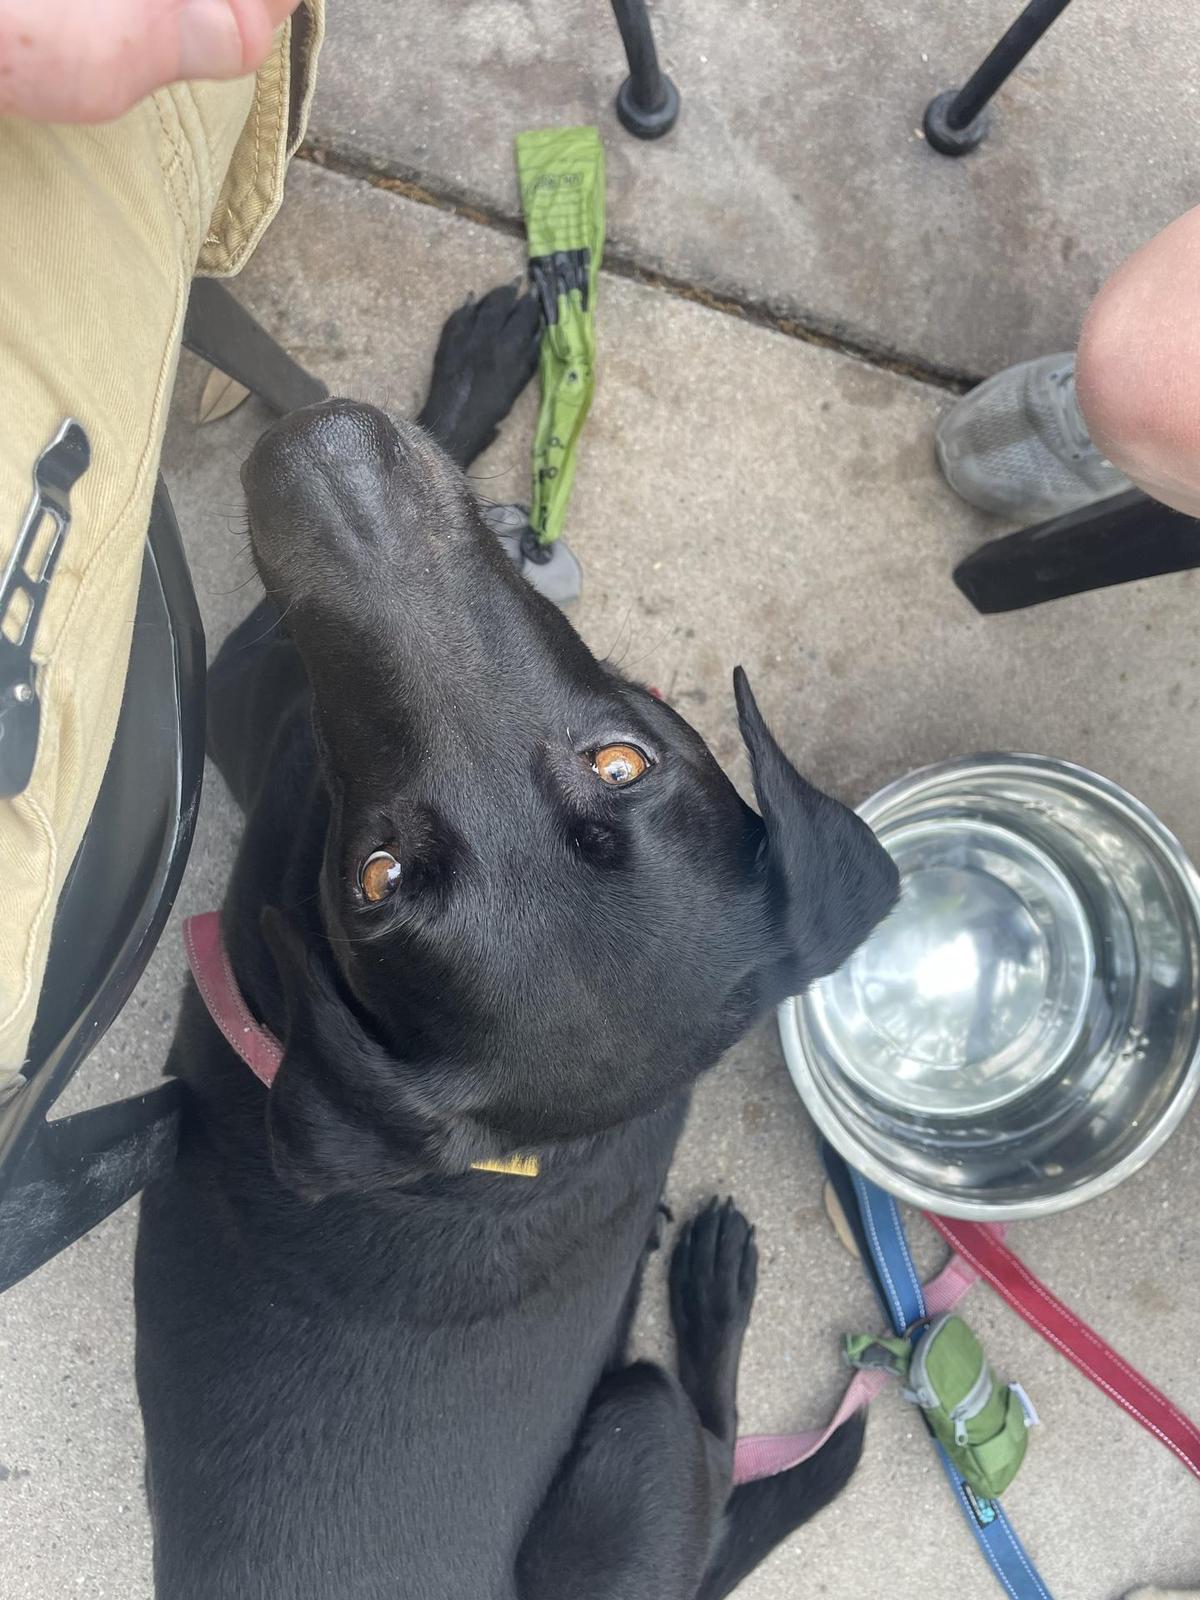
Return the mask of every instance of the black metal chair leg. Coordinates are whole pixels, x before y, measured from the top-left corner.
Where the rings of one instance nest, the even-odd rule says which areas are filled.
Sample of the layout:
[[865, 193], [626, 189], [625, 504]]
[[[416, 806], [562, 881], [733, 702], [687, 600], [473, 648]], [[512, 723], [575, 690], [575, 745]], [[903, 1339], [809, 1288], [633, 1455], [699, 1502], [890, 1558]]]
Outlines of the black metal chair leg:
[[1071, 0], [1030, 0], [1023, 11], [978, 68], [961, 88], [944, 91], [929, 103], [924, 116], [924, 133], [932, 148], [945, 155], [960, 156], [977, 147], [989, 130], [985, 106], [1024, 58], [1066, 8]]
[[1163, 506], [1135, 489], [991, 541], [960, 563], [953, 573], [957, 586], [977, 610], [986, 614], [1009, 611], [1116, 584], [1200, 567], [1200, 520]]
[[678, 91], [670, 78], [661, 71], [645, 0], [611, 0], [621, 35], [629, 67], [629, 76], [621, 86], [616, 98], [617, 115], [627, 131], [642, 139], [658, 139], [672, 128], [679, 114], [680, 102]]
[[219, 281], [200, 277], [193, 281], [182, 339], [186, 347], [250, 389], [280, 415], [329, 397], [329, 388], [296, 363], [265, 331]]
[[169, 1080], [145, 1094], [41, 1125], [13, 1182], [0, 1193], [0, 1293], [30, 1274], [137, 1194], [149, 1181], [171, 1169], [179, 1130], [181, 1087], [177, 1080]]

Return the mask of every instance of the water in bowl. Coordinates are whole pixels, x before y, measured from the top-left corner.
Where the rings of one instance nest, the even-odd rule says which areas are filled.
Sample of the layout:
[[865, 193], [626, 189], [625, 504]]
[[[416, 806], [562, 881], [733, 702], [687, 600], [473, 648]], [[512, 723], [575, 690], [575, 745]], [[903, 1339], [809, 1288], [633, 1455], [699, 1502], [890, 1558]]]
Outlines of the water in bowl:
[[899, 1112], [960, 1118], [995, 1110], [1051, 1079], [1070, 1055], [1085, 1023], [1095, 956], [1087, 917], [1073, 886], [1050, 855], [1030, 839], [979, 817], [942, 818], [882, 828], [880, 836], [901, 872], [902, 896], [895, 912], [840, 971], [815, 989], [810, 998], [840, 1069], [874, 1099]]

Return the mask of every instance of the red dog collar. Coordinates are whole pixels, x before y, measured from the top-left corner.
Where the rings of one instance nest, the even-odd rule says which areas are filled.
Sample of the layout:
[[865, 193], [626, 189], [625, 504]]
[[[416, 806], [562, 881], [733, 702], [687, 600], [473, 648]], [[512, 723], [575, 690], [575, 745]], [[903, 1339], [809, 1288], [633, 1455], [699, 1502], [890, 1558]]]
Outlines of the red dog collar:
[[219, 912], [213, 911], [189, 917], [184, 924], [184, 941], [189, 966], [210, 1015], [229, 1045], [265, 1086], [270, 1087], [282, 1062], [283, 1048], [279, 1040], [252, 1016], [245, 1002], [230, 964], [222, 935]]
[[[285, 1054], [281, 1042], [250, 1013], [233, 972], [222, 935], [219, 911], [190, 916], [184, 923], [184, 941], [189, 966], [207, 1010], [227, 1043], [262, 1083], [270, 1089]], [[535, 1155], [517, 1154], [507, 1157], [470, 1163], [474, 1170], [526, 1177], [537, 1177], [541, 1167]]]

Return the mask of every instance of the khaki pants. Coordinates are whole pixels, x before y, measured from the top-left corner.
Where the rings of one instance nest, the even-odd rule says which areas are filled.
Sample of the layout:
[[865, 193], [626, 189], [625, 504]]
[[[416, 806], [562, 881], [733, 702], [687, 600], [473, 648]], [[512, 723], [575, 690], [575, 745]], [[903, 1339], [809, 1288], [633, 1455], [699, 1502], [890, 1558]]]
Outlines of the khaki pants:
[[257, 75], [234, 82], [174, 85], [152, 96], [115, 123], [89, 129], [0, 120], [0, 572], [8, 561], [31, 494], [33, 463], [67, 416], [81, 421], [91, 441], [91, 464], [71, 494], [72, 519], [34, 642], [42, 729], [32, 779], [22, 795], [0, 801], [0, 1096], [22, 1066], [37, 1005], [58, 895], [86, 827], [108, 759], [123, 690], [151, 501], [193, 273], [228, 277], [244, 264], [279, 205], [287, 161], [302, 136], [322, 29], [321, 0], [310, 0], [278, 34], [271, 57]]

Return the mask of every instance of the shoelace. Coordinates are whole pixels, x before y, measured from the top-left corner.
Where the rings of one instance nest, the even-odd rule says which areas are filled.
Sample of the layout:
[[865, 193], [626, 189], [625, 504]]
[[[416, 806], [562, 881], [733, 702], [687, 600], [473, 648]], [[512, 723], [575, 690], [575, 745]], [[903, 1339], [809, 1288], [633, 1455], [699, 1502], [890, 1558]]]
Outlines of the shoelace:
[[1075, 370], [1073, 366], [1050, 375], [1051, 393], [1055, 413], [1062, 435], [1070, 448], [1072, 460], [1078, 461], [1088, 458], [1102, 459], [1090, 436], [1077, 399]]

